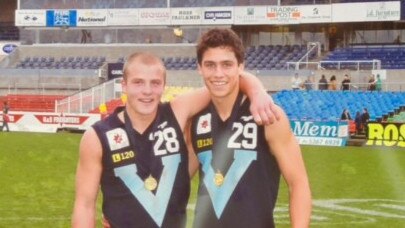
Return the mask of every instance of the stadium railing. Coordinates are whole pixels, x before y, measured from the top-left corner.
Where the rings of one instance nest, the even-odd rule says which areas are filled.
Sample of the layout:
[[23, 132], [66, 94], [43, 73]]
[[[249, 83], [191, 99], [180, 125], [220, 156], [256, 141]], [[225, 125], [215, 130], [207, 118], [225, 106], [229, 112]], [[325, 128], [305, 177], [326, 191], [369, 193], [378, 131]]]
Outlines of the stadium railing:
[[101, 104], [107, 101], [114, 99], [120, 98], [122, 90], [121, 89], [121, 79], [115, 79], [99, 85], [86, 90], [75, 94], [64, 99], [56, 102], [55, 107], [55, 112], [72, 113], [84, 113], [93, 110]]

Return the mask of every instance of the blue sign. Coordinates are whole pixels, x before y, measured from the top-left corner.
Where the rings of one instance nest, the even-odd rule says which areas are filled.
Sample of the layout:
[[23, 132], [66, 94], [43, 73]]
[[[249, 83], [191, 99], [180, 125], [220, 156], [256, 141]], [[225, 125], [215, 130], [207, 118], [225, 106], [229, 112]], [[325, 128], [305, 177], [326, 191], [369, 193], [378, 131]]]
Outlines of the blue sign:
[[76, 27], [77, 15], [77, 11], [75, 10], [47, 10], [46, 15], [46, 23], [47, 27]]
[[291, 121], [291, 126], [294, 134], [298, 140], [299, 144], [306, 145], [313, 145], [336, 146], [345, 146], [349, 135], [348, 130], [348, 121], [341, 121], [337, 122], [331, 121], [326, 122], [318, 121]]
[[16, 49], [17, 45], [13, 44], [5, 44], [2, 49], [4, 53], [5, 53], [9, 54]]

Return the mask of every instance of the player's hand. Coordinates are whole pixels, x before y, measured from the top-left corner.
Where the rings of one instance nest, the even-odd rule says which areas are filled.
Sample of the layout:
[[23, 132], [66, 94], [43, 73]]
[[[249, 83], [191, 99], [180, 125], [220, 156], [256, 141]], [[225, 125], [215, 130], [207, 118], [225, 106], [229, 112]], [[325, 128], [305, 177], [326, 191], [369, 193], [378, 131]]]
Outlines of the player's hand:
[[[275, 122], [275, 121], [280, 119], [280, 115], [277, 111], [276, 105], [274, 104], [273, 100], [269, 94], [265, 90], [262, 84], [258, 78], [254, 75], [246, 71], [243, 71], [240, 76], [245, 82], [243, 83], [244, 91], [249, 98], [251, 102], [250, 111], [255, 121], [259, 125], [267, 125]], [[247, 83], [247, 89], [245, 86]]]
[[277, 111], [276, 105], [274, 103], [272, 98], [266, 91], [262, 90], [261, 91], [257, 91], [257, 95], [253, 96], [251, 100], [250, 111], [255, 121], [258, 125], [266, 125], [271, 124], [280, 119], [280, 115]]
[[258, 125], [266, 125], [271, 124], [280, 119], [280, 115], [277, 111], [276, 106], [273, 101], [273, 100], [269, 94], [264, 92], [260, 92], [255, 98], [250, 101], [251, 102], [250, 107], [250, 113], [252, 113], [253, 118]]

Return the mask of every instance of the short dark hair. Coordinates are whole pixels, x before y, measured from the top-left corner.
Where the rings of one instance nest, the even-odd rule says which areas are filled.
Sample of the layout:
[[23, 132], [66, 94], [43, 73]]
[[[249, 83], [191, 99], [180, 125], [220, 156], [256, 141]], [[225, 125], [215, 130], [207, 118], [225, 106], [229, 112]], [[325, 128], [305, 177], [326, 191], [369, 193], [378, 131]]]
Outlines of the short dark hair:
[[241, 40], [235, 32], [230, 29], [224, 29], [216, 28], [208, 31], [202, 35], [197, 45], [197, 60], [200, 65], [202, 64], [202, 59], [205, 52], [210, 48], [224, 47], [229, 48], [233, 51], [237, 60], [239, 65], [244, 62], [245, 50]]

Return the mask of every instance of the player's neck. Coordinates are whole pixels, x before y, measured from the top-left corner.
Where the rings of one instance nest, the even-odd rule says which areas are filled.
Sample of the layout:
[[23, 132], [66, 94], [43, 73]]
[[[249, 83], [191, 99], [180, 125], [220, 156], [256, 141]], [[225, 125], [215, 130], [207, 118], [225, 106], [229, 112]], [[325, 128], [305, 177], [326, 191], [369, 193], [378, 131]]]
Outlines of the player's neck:
[[223, 97], [212, 97], [212, 101], [222, 121], [224, 121], [229, 118], [232, 112], [233, 107], [238, 95], [239, 91], [239, 89], [236, 89], [231, 93]]
[[131, 121], [132, 126], [137, 132], [141, 134], [148, 128], [155, 118], [157, 113], [157, 109], [154, 113], [150, 114], [143, 114], [136, 112], [133, 110], [129, 108], [126, 108], [126, 110]]

